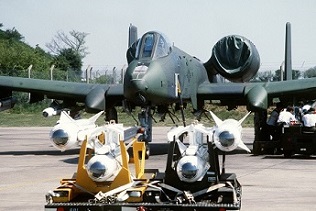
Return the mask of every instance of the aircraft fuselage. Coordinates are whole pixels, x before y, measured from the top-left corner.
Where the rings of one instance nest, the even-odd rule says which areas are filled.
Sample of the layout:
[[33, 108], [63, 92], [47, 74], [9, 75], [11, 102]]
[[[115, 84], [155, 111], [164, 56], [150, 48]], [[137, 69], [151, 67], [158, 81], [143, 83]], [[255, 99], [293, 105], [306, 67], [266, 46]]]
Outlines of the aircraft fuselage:
[[[163, 44], [168, 46], [162, 56], [156, 56], [157, 51], [161, 50], [158, 45], [163, 36], [156, 32], [147, 32], [141, 39], [137, 47], [139, 54], [129, 65], [126, 71], [124, 81], [124, 96], [129, 100], [139, 105], [163, 105], [179, 101], [179, 88], [181, 91], [181, 97], [185, 100], [189, 100], [196, 97], [197, 89], [200, 84], [208, 80], [207, 73], [202, 63], [197, 59], [191, 56], [174, 46]], [[146, 37], [149, 34], [153, 35], [155, 41], [152, 46], [152, 53], [148, 56], [144, 56], [145, 54], [146, 43], [141, 43], [146, 41]]]

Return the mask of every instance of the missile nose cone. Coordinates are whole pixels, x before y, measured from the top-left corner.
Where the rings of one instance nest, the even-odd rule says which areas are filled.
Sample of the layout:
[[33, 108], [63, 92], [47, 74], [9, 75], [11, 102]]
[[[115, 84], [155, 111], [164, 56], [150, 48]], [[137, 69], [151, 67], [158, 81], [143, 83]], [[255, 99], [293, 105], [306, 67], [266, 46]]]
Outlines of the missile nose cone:
[[48, 117], [48, 113], [44, 111], [43, 113], [42, 113], [44, 117]]
[[107, 167], [101, 163], [102, 162], [97, 161], [93, 163], [89, 166], [89, 173], [92, 178], [97, 178], [97, 179], [101, 178], [105, 175]]
[[105, 181], [117, 173], [118, 171], [117, 161], [112, 157], [109, 155], [94, 155], [88, 162], [86, 167], [88, 175], [93, 181], [99, 182], [103, 182]]
[[195, 177], [197, 173], [198, 170], [196, 166], [189, 162], [182, 165], [182, 173], [183, 177], [188, 178], [186, 179], [191, 179]]
[[65, 146], [69, 140], [69, 136], [67, 132], [66, 131], [62, 129], [57, 129], [59, 130], [54, 131], [51, 136], [51, 138], [54, 144], [59, 147]]
[[220, 133], [219, 136], [219, 140], [222, 146], [227, 147], [229, 147], [233, 145], [235, 140], [234, 134], [233, 134], [228, 131], [224, 131]]

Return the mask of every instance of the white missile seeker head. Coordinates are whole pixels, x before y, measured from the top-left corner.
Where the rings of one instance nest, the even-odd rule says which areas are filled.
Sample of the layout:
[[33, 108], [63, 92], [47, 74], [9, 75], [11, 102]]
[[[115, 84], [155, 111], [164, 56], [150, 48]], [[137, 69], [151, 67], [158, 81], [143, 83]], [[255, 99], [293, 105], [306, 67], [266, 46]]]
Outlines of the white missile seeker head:
[[238, 121], [234, 119], [228, 119], [224, 120], [224, 121], [220, 119], [211, 111], [209, 111], [212, 117], [215, 122], [213, 140], [217, 148], [223, 151], [229, 152], [234, 150], [238, 147], [247, 151], [247, 152], [251, 152], [249, 148], [243, 143], [241, 136], [242, 128], [241, 124], [248, 116], [251, 112], [248, 112], [242, 119]]

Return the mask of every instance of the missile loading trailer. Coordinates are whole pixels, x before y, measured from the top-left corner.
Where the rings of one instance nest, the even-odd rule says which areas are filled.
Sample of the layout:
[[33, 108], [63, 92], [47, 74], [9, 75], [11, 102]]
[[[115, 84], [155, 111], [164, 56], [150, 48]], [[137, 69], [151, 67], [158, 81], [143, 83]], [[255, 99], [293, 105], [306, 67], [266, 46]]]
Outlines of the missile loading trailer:
[[[92, 211], [111, 210], [214, 210], [239, 210], [241, 206], [241, 186], [234, 173], [226, 173], [223, 164], [220, 170], [218, 150], [212, 141], [213, 129], [204, 127], [200, 125], [193, 124], [186, 127], [179, 127], [169, 132], [168, 137], [170, 142], [165, 172], [161, 172], [157, 169], [145, 169], [145, 143], [137, 140], [136, 131], [135, 136], [127, 147], [124, 138], [118, 135], [110, 137], [103, 133], [91, 142], [88, 137], [84, 142], [81, 147], [77, 171], [72, 179], [63, 179], [60, 186], [46, 195], [47, 203], [44, 209], [48, 211], [56, 210], [88, 210]], [[127, 148], [131, 144], [133, 149], [133, 158], [129, 159]], [[104, 129], [105, 133], [114, 134], [119, 130]], [[116, 148], [108, 149], [114, 143], [119, 143]], [[94, 146], [92, 151], [87, 148], [89, 144]], [[107, 168], [112, 163], [116, 163], [114, 168]], [[135, 168], [135, 174], [130, 170]], [[106, 141], [104, 137], [112, 139]], [[118, 137], [120, 140], [112, 140]], [[96, 160], [92, 158], [98, 156]], [[107, 160], [102, 163], [102, 159]]]
[[275, 140], [271, 139], [271, 137], [266, 135], [263, 131], [259, 131], [253, 144], [253, 154], [258, 155], [266, 154], [271, 155], [279, 155], [283, 154], [285, 158], [289, 158], [296, 154], [299, 155], [309, 156], [316, 155], [316, 132], [315, 127], [309, 128], [303, 127], [303, 125], [298, 123], [298, 124], [285, 125], [279, 128], [278, 127], [279, 133], [279, 137]]

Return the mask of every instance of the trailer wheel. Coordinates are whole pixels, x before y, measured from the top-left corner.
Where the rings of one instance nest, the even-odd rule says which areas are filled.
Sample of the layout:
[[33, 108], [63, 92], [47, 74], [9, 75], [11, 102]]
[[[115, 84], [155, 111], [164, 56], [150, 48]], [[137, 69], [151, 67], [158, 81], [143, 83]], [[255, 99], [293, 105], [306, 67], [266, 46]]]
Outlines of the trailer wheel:
[[260, 143], [259, 143], [256, 141], [254, 141], [253, 144], [253, 149], [252, 153], [255, 155], [260, 155], [261, 153], [261, 147]]
[[150, 155], [150, 147], [148, 142], [146, 142], [145, 147], [146, 147], [145, 154], [145, 159], [148, 159]]
[[150, 149], [149, 142], [148, 141], [144, 139], [144, 135], [142, 135], [138, 137], [138, 140], [144, 142], [145, 142], [145, 159], [148, 159], [150, 156]]
[[284, 157], [287, 158], [291, 158], [292, 156], [292, 150], [284, 150]]

